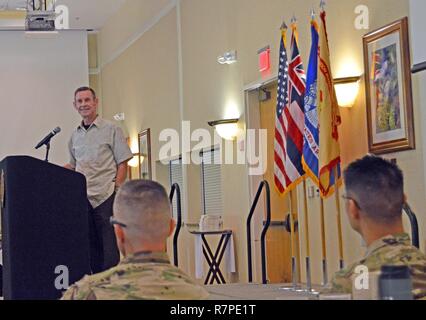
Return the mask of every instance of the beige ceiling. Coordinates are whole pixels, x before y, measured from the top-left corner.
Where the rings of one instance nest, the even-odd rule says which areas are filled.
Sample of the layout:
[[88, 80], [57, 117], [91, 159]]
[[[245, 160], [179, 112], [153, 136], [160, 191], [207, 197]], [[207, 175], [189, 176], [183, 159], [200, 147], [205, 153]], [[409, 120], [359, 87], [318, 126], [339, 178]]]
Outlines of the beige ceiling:
[[[57, 0], [57, 5], [64, 5], [68, 6], [70, 14], [70, 29], [92, 29], [96, 30], [100, 29], [111, 16], [119, 10], [126, 0]], [[17, 11], [16, 8], [25, 6], [26, 0], [0, 0], [0, 29], [9, 29], [18, 28], [23, 26], [23, 20], [25, 17], [25, 13]]]

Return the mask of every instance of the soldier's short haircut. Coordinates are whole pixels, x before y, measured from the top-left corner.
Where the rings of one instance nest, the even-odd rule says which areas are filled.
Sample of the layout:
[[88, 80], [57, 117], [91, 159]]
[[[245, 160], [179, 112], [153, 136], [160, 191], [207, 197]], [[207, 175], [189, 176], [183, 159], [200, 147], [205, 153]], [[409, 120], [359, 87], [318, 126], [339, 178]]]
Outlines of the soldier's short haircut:
[[85, 86], [81, 87], [77, 89], [76, 90], [74, 94], [75, 99], [77, 95], [80, 92], [90, 91], [92, 93], [93, 99], [96, 99], [97, 96], [95, 90], [89, 87]]
[[114, 217], [120, 222], [126, 225], [124, 229], [126, 235], [136, 241], [148, 241], [152, 242], [163, 241], [167, 238], [169, 231], [171, 215], [171, 205], [166, 191], [163, 186], [156, 182], [144, 180], [134, 180], [125, 183], [117, 193], [114, 204]]
[[350, 164], [344, 172], [344, 177], [346, 188], [347, 196], [356, 201], [359, 208], [372, 220], [378, 223], [389, 225], [401, 218], [404, 200], [404, 183], [403, 174], [396, 164], [382, 158], [369, 155]]

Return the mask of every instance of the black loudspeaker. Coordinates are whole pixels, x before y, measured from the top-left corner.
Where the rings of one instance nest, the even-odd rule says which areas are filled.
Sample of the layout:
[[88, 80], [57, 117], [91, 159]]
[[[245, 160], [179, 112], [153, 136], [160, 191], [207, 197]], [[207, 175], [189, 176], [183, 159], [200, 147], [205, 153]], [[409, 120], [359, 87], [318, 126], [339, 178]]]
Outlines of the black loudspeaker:
[[2, 176], [4, 188], [3, 192], [2, 229], [3, 269], [3, 295], [6, 300], [50, 300], [60, 298], [64, 291], [63, 287], [74, 283], [90, 272], [89, 253], [88, 220], [88, 208], [86, 188], [86, 181], [83, 175], [43, 161], [28, 157], [8, 157], [0, 163], [0, 176]]

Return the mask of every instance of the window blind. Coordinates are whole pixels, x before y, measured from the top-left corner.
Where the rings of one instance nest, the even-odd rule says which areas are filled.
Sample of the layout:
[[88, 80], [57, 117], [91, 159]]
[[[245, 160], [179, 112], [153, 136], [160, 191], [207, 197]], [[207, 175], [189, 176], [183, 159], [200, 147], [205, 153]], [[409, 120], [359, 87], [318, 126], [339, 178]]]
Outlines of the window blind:
[[220, 148], [210, 149], [211, 150], [202, 151], [200, 155], [202, 160], [201, 171], [202, 199], [202, 207], [204, 211], [204, 214], [213, 215], [223, 215], [222, 185], [221, 166], [220, 162], [221, 158]]
[[[169, 175], [170, 183], [171, 187], [176, 182], [179, 186], [181, 190], [181, 199], [182, 213], [183, 211], [183, 201], [182, 197], [183, 181], [182, 162], [182, 158], [174, 160], [173, 160], [169, 162]], [[177, 216], [177, 196], [176, 192], [172, 203], [173, 216], [176, 220]]]

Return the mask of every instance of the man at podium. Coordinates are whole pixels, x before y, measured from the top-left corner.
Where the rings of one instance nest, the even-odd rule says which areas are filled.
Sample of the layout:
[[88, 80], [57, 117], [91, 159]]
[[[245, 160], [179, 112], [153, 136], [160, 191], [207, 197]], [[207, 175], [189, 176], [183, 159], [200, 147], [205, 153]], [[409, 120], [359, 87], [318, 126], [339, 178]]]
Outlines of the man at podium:
[[98, 104], [98, 99], [94, 90], [88, 87], [80, 87], [75, 92], [74, 107], [82, 118], [82, 121], [74, 131], [69, 142], [70, 161], [65, 167], [83, 174], [87, 181], [87, 191], [89, 203], [89, 214], [90, 260], [92, 272], [97, 274], [118, 264], [120, 258], [113, 229], [109, 223], [116, 190], [126, 181], [127, 163], [133, 155], [125, 140], [122, 130], [114, 124], [99, 117], [97, 112]]

